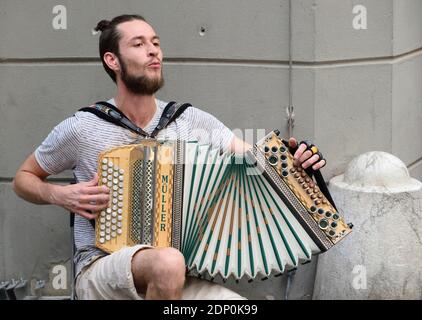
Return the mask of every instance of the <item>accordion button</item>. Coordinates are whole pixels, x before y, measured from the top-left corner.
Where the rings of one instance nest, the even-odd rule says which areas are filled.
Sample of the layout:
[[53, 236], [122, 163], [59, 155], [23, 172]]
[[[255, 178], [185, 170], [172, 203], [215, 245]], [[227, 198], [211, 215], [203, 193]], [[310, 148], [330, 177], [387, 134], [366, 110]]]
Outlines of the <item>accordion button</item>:
[[117, 229], [117, 232], [119, 235], [122, 234], [122, 229]]
[[123, 212], [123, 210], [122, 209], [118, 209], [117, 211], [120, 216]]
[[108, 169], [108, 166], [106, 165], [102, 165], [102, 170], [104, 170], [104, 171]]
[[121, 202], [119, 202], [118, 205], [118, 207], [122, 208], [123, 207], [123, 203]]
[[105, 231], [107, 235], [108, 234], [110, 233], [110, 229], [108, 228], [107, 227]]
[[100, 231], [99, 235], [100, 233], [100, 237], [104, 237], [105, 236], [105, 232], [104, 231]]
[[116, 226], [114, 225], [112, 225], [111, 228], [112, 231], [115, 231], [116, 230]]
[[107, 173], [111, 175], [113, 173], [113, 169], [111, 168], [110, 167], [107, 171]]
[[[110, 221], [111, 219], [111, 215], [107, 215], [106, 218], [107, 221]], [[106, 225], [107, 225], [107, 224], [106, 223]]]
[[121, 222], [117, 222], [117, 227], [120, 228], [122, 227], [122, 223]]
[[113, 218], [117, 217], [117, 212], [113, 211], [111, 215], [113, 216], [111, 217], [115, 217]]
[[117, 217], [118, 221], [122, 221], [122, 216], [120, 215]]
[[114, 238], [117, 236], [116, 232], [113, 231], [111, 234], [111, 237]]
[[118, 190], [118, 186], [117, 185], [113, 185], [113, 191], [117, 191]]
[[106, 213], [110, 214], [112, 212], [111, 208], [107, 208], [106, 211]]
[[114, 178], [113, 181], [114, 184], [118, 184], [118, 182], [119, 182], [117, 178]]
[[324, 214], [324, 210], [321, 208], [319, 209], [318, 210], [319, 215], [320, 214]]
[[329, 202], [325, 199], [323, 199], [322, 202], [323, 204], [327, 204]]
[[105, 230], [105, 225], [101, 224], [103, 225], [100, 225], [100, 230]]
[[116, 170], [113, 174], [114, 177], [117, 178], [118, 178], [119, 174]]
[[318, 209], [314, 206], [311, 206], [310, 208], [311, 212], [314, 212]]
[[119, 181], [123, 181], [124, 180], [124, 176], [120, 175], [122, 176], [119, 176], [118, 180], [119, 178]]
[[108, 162], [108, 161], [105, 157], [102, 161], [103, 164], [107, 164]]
[[316, 199], [317, 197], [317, 195], [313, 194], [311, 195], [311, 199]]
[[113, 162], [110, 161], [108, 164], [108, 165], [111, 169], [114, 165]]
[[103, 179], [102, 177], [102, 183], [105, 184], [106, 184], [108, 180], [106, 180], [108, 179], [104, 177]]
[[117, 219], [116, 218], [112, 218], [111, 221], [111, 222], [114, 226], [117, 222]]
[[100, 240], [100, 243], [104, 243], [105, 241], [105, 239], [104, 238], [100, 238], [99, 242]]
[[320, 228], [322, 229], [326, 229], [328, 227], [328, 223], [325, 219], [321, 219], [323, 220], [320, 220], [319, 225]]
[[299, 173], [295, 173], [294, 176], [295, 178], [299, 178], [300, 176], [300, 174]]
[[119, 172], [122, 176], [124, 173], [124, 169], [119, 169]]
[[290, 171], [293, 175], [296, 171], [296, 169], [295, 168], [291, 168]]
[[105, 221], [106, 221], [104, 217], [101, 217], [100, 219], [100, 223], [105, 223]]
[[123, 182], [119, 182], [119, 187], [121, 188], [125, 187], [124, 186]]
[[112, 198], [112, 203], [115, 204], [117, 204], [118, 201], [115, 197], [113, 200]]
[[105, 217], [106, 213], [105, 211], [101, 211], [100, 215], [101, 217]]
[[315, 203], [317, 205], [321, 204], [321, 201], [319, 200], [315, 200], [314, 204]]
[[337, 223], [336, 222], [332, 222], [330, 226], [333, 228], [336, 228], [337, 227]]
[[118, 198], [119, 201], [123, 201], [123, 195], [119, 195]]
[[112, 193], [113, 197], [117, 198], [118, 197], [118, 193], [119, 192], [115, 191]]
[[110, 236], [111, 235], [106, 235], [105, 239], [107, 240], [105, 241], [109, 241], [111, 239]]
[[106, 171], [103, 171], [102, 174], [103, 177], [107, 177], [108, 175]]
[[304, 181], [304, 179], [300, 178], [299, 180], [298, 178], [298, 181], [301, 185]]
[[333, 214], [332, 219], [333, 217], [333, 220], [337, 221], [339, 219], [339, 215], [337, 214]]
[[334, 237], [336, 234], [337, 233], [333, 230], [331, 230], [330, 229], [329, 234], [330, 237]]

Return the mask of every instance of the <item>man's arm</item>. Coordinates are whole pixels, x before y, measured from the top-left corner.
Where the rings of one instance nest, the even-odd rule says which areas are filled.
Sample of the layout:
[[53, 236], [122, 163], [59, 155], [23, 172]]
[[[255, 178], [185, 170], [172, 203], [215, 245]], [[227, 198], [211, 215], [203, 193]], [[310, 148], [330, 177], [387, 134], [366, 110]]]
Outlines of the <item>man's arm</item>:
[[[317, 154], [313, 155], [310, 150], [306, 150], [307, 146], [304, 144], [300, 144], [296, 151], [294, 155], [295, 163], [297, 165], [301, 165], [305, 169], [311, 166], [315, 170], [322, 168], [326, 164], [326, 160], [324, 159], [321, 160]], [[243, 153], [252, 147], [251, 145], [235, 136], [234, 136], [231, 142], [230, 147], [230, 151], [234, 153]], [[292, 148], [296, 148], [298, 143], [296, 139], [292, 137], [289, 140], [289, 146]]]
[[27, 201], [37, 204], [52, 204], [60, 206], [68, 210], [76, 213], [86, 218], [91, 219], [95, 218], [96, 214], [90, 213], [99, 211], [107, 207], [109, 200], [109, 191], [107, 187], [103, 186], [97, 186], [98, 182], [98, 177], [97, 173], [91, 181], [70, 185], [62, 185], [54, 184], [44, 181], [50, 174], [41, 168], [36, 159], [34, 154], [31, 154], [25, 161], [18, 170], [13, 181], [13, 188], [16, 194]]

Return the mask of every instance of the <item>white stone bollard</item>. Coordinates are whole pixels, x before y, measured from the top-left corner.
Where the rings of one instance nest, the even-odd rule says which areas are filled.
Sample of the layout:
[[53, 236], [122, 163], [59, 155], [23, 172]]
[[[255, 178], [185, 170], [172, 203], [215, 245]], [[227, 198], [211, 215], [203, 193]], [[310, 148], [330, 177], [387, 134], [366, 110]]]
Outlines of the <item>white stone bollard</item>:
[[329, 189], [340, 212], [344, 216], [346, 221], [354, 224], [353, 232], [347, 237], [327, 252], [319, 255], [313, 295], [313, 299], [422, 299], [422, 183], [410, 177], [407, 168], [401, 160], [391, 154], [383, 152], [368, 152], [353, 159], [346, 169], [345, 173], [330, 180]]

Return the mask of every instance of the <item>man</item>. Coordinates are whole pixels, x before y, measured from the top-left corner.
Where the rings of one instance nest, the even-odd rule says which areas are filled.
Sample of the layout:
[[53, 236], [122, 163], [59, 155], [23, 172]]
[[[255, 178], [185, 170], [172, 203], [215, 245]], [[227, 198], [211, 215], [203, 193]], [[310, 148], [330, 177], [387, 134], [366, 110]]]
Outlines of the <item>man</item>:
[[[94, 246], [95, 238], [94, 229], [88, 220], [95, 219], [97, 212], [107, 207], [109, 200], [109, 190], [104, 186], [98, 186], [97, 163], [99, 152], [117, 145], [138, 143], [142, 138], [128, 130], [105, 121], [88, 112], [79, 112], [57, 125], [33, 154], [29, 156], [16, 173], [13, 185], [15, 192], [24, 199], [37, 204], [55, 204], [75, 213], [76, 277], [75, 291], [78, 299], [243, 299], [230, 290], [209, 282], [185, 276], [185, 263], [183, 255], [174, 248], [153, 248], [141, 245], [122, 249], [109, 256]], [[102, 32], [100, 38], [100, 55], [104, 68], [117, 85], [117, 94], [109, 102], [115, 105], [135, 124], [149, 133], [155, 128], [166, 104], [155, 98], [155, 93], [163, 86], [162, 65], [163, 56], [159, 39], [154, 30], [140, 15], [121, 15], [110, 21], [103, 20], [98, 23], [96, 30]], [[190, 107], [157, 136], [187, 140], [193, 139], [210, 144], [214, 147], [235, 152], [243, 152], [251, 146], [236, 137], [231, 131], [213, 116], [196, 108]], [[313, 166], [315, 170], [325, 165], [325, 160], [321, 160], [302, 144], [297, 150], [295, 157], [305, 167]], [[71, 185], [60, 185], [48, 183], [44, 179], [67, 169], [72, 169], [79, 183]], [[296, 148], [296, 140], [292, 138], [289, 143]]]

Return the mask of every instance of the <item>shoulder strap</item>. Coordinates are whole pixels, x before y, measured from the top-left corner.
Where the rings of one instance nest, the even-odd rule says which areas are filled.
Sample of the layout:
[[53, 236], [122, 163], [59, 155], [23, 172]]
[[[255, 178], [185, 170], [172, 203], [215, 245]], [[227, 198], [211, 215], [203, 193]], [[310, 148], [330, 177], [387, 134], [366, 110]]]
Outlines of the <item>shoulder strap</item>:
[[163, 111], [162, 115], [159, 122], [157, 126], [151, 134], [150, 136], [153, 138], [157, 135], [159, 131], [165, 128], [172, 122], [178, 118], [188, 107], [191, 107], [191, 104], [187, 103], [181, 104], [183, 103], [169, 103], [165, 108]]
[[191, 105], [187, 103], [183, 104], [174, 102], [174, 101], [168, 103], [164, 110], [157, 126], [153, 131], [151, 135], [146, 132], [141, 128], [137, 126], [125, 116], [123, 112], [110, 103], [103, 101], [99, 101], [92, 106], [79, 109], [79, 111], [89, 112], [96, 115], [102, 119], [115, 124], [122, 127], [130, 130], [142, 136], [146, 137], [155, 138], [159, 131], [165, 128], [185, 111]]

